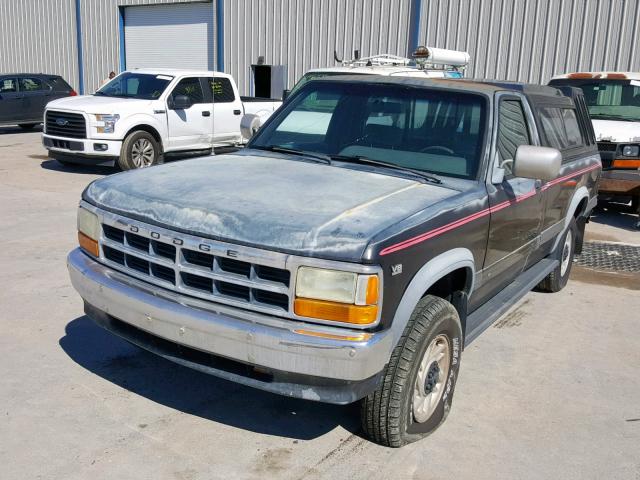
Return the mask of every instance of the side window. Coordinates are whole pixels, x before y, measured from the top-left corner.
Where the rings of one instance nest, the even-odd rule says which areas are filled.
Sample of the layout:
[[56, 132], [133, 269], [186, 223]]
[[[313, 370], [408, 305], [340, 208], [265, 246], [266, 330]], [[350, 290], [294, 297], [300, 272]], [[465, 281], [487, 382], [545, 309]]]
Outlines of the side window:
[[186, 78], [181, 80], [176, 86], [173, 91], [171, 95], [172, 100], [179, 95], [184, 95], [190, 98], [190, 99], [193, 104], [204, 103], [204, 97], [202, 89], [200, 82], [198, 78], [192, 77], [194, 78]]
[[517, 149], [520, 145], [528, 145], [531, 143], [526, 120], [522, 104], [519, 100], [502, 100], [500, 103], [499, 112], [497, 142], [497, 150], [499, 162], [505, 170], [505, 175], [512, 175], [513, 169], [513, 161], [515, 157]]
[[7, 78], [0, 80], [0, 93], [12, 93], [17, 92], [17, 82], [15, 79], [11, 78]]
[[228, 78], [208, 78], [207, 80], [209, 84], [212, 91], [213, 97], [215, 103], [230, 103], [235, 101], [235, 97], [232, 85]]
[[41, 80], [37, 78], [28, 77], [24, 77], [20, 79], [20, 90], [22, 91], [29, 92], [43, 90], [45, 89], [45, 86]]
[[582, 133], [580, 129], [575, 110], [570, 108], [541, 108], [540, 112], [541, 126], [549, 146], [560, 150], [564, 150], [579, 147], [585, 144]]

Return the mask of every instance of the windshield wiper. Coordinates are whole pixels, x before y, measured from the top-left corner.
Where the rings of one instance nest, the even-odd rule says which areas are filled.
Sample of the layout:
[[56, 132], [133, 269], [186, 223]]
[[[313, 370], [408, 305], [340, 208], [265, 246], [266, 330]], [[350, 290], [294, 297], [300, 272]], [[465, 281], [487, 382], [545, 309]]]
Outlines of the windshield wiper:
[[327, 155], [319, 153], [307, 151], [273, 145], [266, 146], [252, 146], [251, 148], [268, 151], [280, 153], [284, 153], [293, 155], [309, 157], [323, 162], [330, 165], [331, 163], [331, 158]]
[[93, 95], [96, 96], [110, 96], [105, 93], [100, 91], [96, 91]]
[[419, 170], [401, 166], [391, 163], [372, 159], [358, 155], [330, 155], [331, 159], [345, 162], [376, 166], [397, 170], [414, 175], [436, 184], [441, 184], [443, 183], [441, 179], [435, 176]]

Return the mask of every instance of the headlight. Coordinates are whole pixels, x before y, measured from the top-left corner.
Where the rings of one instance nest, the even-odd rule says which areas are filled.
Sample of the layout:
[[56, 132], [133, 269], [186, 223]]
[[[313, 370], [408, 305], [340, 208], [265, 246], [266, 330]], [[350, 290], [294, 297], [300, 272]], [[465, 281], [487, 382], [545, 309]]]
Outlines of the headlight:
[[622, 152], [623, 156], [636, 157], [640, 156], [640, 146], [634, 145], [626, 145], [628, 146], [624, 146]]
[[100, 231], [100, 226], [98, 218], [95, 214], [81, 207], [78, 210], [77, 220], [78, 236], [79, 243], [82, 248], [93, 256], [98, 257], [99, 255], [99, 249], [98, 242]]
[[96, 123], [97, 133], [114, 133], [115, 123], [119, 120], [120, 116], [117, 114], [96, 114], [95, 117], [97, 122]]
[[323, 269], [312, 267], [300, 267], [297, 272], [294, 310], [297, 315], [306, 317], [364, 325], [374, 323], [377, 318], [379, 293], [379, 280], [377, 275], [366, 275], [336, 270]]

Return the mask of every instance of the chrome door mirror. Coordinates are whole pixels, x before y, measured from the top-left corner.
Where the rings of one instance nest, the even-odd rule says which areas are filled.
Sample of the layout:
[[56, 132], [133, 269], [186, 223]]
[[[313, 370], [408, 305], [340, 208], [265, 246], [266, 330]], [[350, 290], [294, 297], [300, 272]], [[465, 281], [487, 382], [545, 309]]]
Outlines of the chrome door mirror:
[[246, 114], [241, 118], [240, 128], [242, 137], [249, 141], [253, 137], [260, 127], [261, 125], [260, 116], [253, 114]]
[[513, 176], [538, 180], [547, 181], [557, 178], [559, 173], [562, 161], [562, 155], [559, 150], [554, 148], [526, 145], [522, 145], [517, 148], [513, 169]]

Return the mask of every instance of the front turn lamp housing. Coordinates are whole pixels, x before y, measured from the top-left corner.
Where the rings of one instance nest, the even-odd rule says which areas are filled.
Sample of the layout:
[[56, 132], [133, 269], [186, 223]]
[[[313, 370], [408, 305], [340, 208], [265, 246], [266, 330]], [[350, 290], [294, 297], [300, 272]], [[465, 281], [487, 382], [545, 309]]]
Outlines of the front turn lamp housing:
[[103, 133], [107, 134], [110, 133], [114, 133], [115, 125], [120, 117], [118, 114], [95, 114], [96, 121], [96, 125], [97, 133]]
[[304, 317], [362, 325], [372, 324], [377, 320], [379, 297], [379, 280], [378, 275], [366, 274], [302, 266], [297, 271], [294, 308], [295, 314]]
[[93, 256], [98, 257], [99, 255], [99, 250], [98, 241], [100, 233], [100, 224], [97, 215], [81, 207], [78, 210], [77, 220], [78, 240], [81, 248]]

